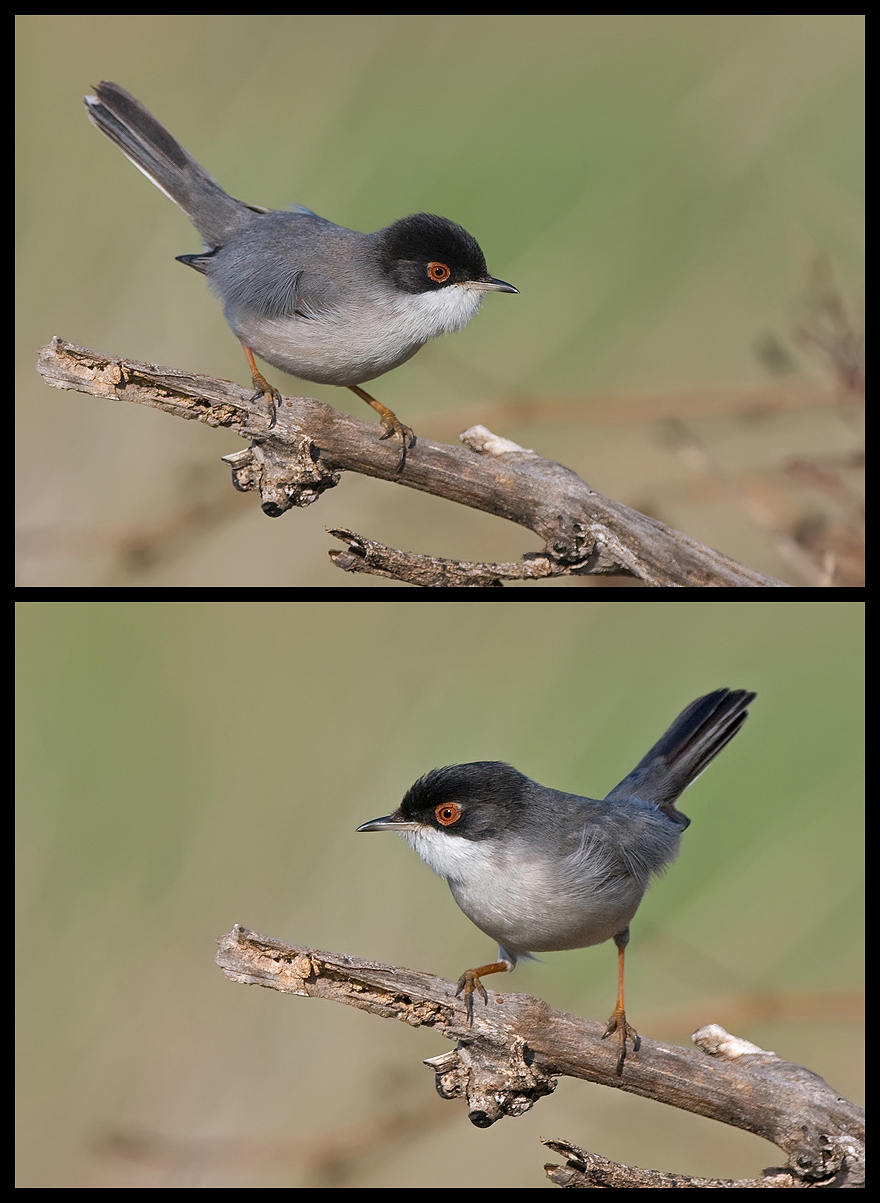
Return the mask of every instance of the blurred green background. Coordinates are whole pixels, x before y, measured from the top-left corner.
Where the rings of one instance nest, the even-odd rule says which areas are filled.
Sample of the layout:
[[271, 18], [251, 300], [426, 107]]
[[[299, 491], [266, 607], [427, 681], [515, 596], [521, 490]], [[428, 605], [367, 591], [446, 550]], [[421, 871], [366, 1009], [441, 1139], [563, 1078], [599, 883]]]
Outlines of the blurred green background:
[[[649, 512], [765, 572], [803, 583], [767, 533], [665, 441], [614, 414], [614, 397], [765, 381], [754, 344], [769, 337], [785, 342], [814, 254], [827, 254], [846, 297], [862, 288], [863, 22], [859, 16], [548, 17], [382, 16], [51, 16], [20, 17], [17, 26], [18, 336], [21, 528], [19, 584], [56, 586], [388, 586], [388, 582], [342, 574], [328, 562], [326, 527], [352, 527], [384, 542], [457, 558], [504, 560], [538, 547], [536, 539], [511, 525], [396, 486], [351, 475], [313, 507], [267, 522], [253, 495], [235, 495], [219, 457], [243, 446], [236, 436], [133, 406], [50, 391], [33, 372], [36, 348], [56, 334], [85, 346], [241, 381], [249, 380], [243, 357], [205, 283], [173, 258], [201, 248], [189, 221], [87, 123], [81, 96], [104, 77], [135, 93], [233, 195], [264, 206], [304, 203], [334, 221], [367, 231], [420, 208], [448, 215], [476, 234], [492, 272], [517, 284], [521, 296], [491, 296], [466, 332], [434, 342], [376, 386], [376, 395], [423, 435], [449, 442], [476, 421], [568, 465], [601, 491]], [[791, 429], [772, 416], [750, 435], [761, 443], [746, 459], [737, 423], [699, 428], [724, 472], [837, 445], [849, 446], [848, 433], [825, 411]], [[279, 383], [366, 418], [366, 407], [345, 390], [305, 386], [285, 377]], [[819, 368], [793, 351], [798, 376], [819, 376]]]
[[[680, 1173], [743, 1176], [780, 1162], [781, 1153], [753, 1136], [617, 1091], [567, 1080], [525, 1116], [480, 1132], [469, 1124], [463, 1103], [442, 1101], [422, 1060], [450, 1047], [436, 1034], [378, 1020], [351, 1008], [232, 985], [214, 965], [215, 939], [237, 922], [283, 939], [455, 977], [494, 955], [494, 947], [457, 909], [446, 887], [400, 839], [355, 834], [359, 823], [392, 810], [413, 780], [434, 765], [502, 758], [549, 786], [602, 796], [625, 775], [686, 703], [719, 686], [750, 688], [759, 694], [743, 732], [687, 794], [682, 809], [692, 818], [678, 862], [648, 893], [636, 918], [627, 960], [629, 1017], [645, 1037], [686, 1045], [697, 1027], [713, 1022], [820, 1074], [848, 1098], [862, 1094], [862, 607], [855, 603], [600, 603], [586, 607], [526, 602], [500, 611], [461, 602], [436, 604], [28, 603], [18, 606], [18, 1184], [31, 1187], [190, 1186], [542, 1186], [543, 1136], [565, 1137], [608, 1158]], [[612, 943], [521, 964], [502, 988], [537, 994], [555, 1006], [604, 1021], [614, 1004], [616, 957]]]

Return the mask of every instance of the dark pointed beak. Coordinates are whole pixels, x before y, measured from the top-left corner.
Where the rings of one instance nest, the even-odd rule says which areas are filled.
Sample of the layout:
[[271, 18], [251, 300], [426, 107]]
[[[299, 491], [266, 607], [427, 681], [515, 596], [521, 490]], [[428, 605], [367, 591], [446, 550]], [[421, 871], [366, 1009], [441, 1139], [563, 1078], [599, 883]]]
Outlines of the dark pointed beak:
[[357, 832], [376, 831], [391, 831], [400, 832], [418, 830], [419, 824], [404, 819], [396, 813], [387, 816], [374, 819], [356, 828]]
[[476, 280], [467, 282], [466, 287], [474, 290], [483, 291], [496, 291], [517, 294], [519, 290], [508, 283], [492, 277], [488, 277], [481, 280]]

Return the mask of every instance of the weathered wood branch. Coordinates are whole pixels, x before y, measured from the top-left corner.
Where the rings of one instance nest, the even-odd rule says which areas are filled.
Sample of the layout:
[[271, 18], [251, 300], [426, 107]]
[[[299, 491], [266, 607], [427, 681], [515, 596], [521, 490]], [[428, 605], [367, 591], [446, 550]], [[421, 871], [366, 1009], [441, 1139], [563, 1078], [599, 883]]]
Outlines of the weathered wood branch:
[[617, 1051], [602, 1040], [604, 1025], [559, 1011], [530, 995], [489, 991], [489, 1004], [475, 1007], [474, 1027], [467, 1026], [463, 1002], [455, 997], [455, 984], [430, 974], [285, 943], [236, 926], [218, 941], [217, 962], [230, 980], [296, 994], [332, 999], [384, 1017], [433, 1028], [457, 1047], [425, 1062], [435, 1073], [438, 1092], [445, 1098], [465, 1098], [471, 1123], [486, 1128], [504, 1116], [524, 1114], [541, 1097], [554, 1091], [559, 1076], [568, 1075], [631, 1092], [750, 1131], [776, 1144], [788, 1157], [787, 1165], [748, 1182], [722, 1182], [661, 1175], [604, 1161], [566, 1142], [545, 1142], [568, 1158], [568, 1167], [550, 1167], [547, 1174], [561, 1185], [668, 1186], [749, 1186], [850, 1187], [864, 1184], [864, 1125], [862, 1109], [842, 1098], [817, 1075], [711, 1026], [695, 1034], [697, 1052], [642, 1038], [640, 1052], [628, 1055], [622, 1078], [616, 1075]]
[[[630, 575], [656, 587], [788, 587], [784, 582], [746, 567], [659, 522], [595, 492], [571, 470], [476, 427], [462, 435], [468, 446], [459, 448], [419, 438], [399, 472], [399, 446], [378, 438], [376, 426], [344, 414], [314, 399], [283, 397], [275, 429], [269, 433], [265, 402], [230, 382], [98, 353], [55, 339], [40, 351], [37, 369], [50, 386], [150, 406], [180, 417], [230, 429], [254, 441], [250, 447], [223, 458], [233, 469], [233, 484], [242, 491], [259, 490], [265, 514], [276, 518], [293, 507], [311, 504], [347, 470], [378, 477], [501, 517], [531, 530], [546, 542], [543, 555], [525, 557], [525, 577], [602, 574]], [[379, 574], [429, 587], [492, 584], [514, 574], [510, 565], [467, 565], [381, 550]], [[369, 541], [347, 531], [361, 545], [354, 556], [336, 551], [334, 561], [347, 570], [374, 571]]]

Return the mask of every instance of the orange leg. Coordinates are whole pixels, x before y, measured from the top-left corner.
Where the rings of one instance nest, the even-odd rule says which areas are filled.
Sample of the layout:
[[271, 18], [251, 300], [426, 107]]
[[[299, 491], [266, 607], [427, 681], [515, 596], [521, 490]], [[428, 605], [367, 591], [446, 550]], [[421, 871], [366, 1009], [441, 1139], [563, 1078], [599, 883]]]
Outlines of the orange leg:
[[260, 396], [264, 396], [269, 404], [270, 423], [267, 429], [271, 431], [276, 426], [277, 408], [281, 401], [281, 396], [278, 390], [269, 384], [257, 367], [251, 348], [242, 342], [241, 344], [252, 374], [252, 381], [256, 391], [252, 400], [256, 400]]
[[480, 980], [481, 977], [491, 974], [510, 971], [514, 966], [506, 961], [500, 961], [474, 969], [469, 969], [460, 977], [456, 992], [456, 998], [463, 992], [469, 1026], [473, 1026], [473, 996], [475, 990], [481, 994], [485, 1005], [488, 1001], [487, 993]]
[[624, 1002], [624, 960], [625, 948], [629, 940], [629, 928], [614, 937], [618, 950], [618, 985], [617, 1002], [602, 1038], [604, 1039], [613, 1033], [617, 1033], [617, 1040], [619, 1047], [619, 1055], [616, 1071], [617, 1077], [621, 1077], [626, 1056], [626, 1043], [629, 1038], [633, 1043], [633, 1052], [638, 1052], [640, 1045], [640, 1038], [637, 1033], [626, 1021]]
[[379, 415], [385, 433], [381, 436], [381, 440], [388, 439], [394, 436], [401, 442], [401, 457], [396, 471], [401, 472], [405, 465], [407, 448], [414, 446], [416, 439], [414, 432], [400, 421], [393, 412], [357, 385], [353, 385], [348, 388], [374, 409]]

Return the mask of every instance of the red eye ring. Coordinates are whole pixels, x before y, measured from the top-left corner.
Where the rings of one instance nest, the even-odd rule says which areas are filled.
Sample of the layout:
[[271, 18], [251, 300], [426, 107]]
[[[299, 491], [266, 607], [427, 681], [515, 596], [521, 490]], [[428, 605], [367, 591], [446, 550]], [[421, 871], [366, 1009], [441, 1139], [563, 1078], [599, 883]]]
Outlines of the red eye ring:
[[443, 826], [450, 826], [458, 822], [462, 814], [462, 808], [459, 803], [454, 801], [441, 804], [436, 807], [434, 813], [436, 820]]
[[446, 282], [451, 277], [451, 270], [446, 264], [438, 261], [431, 261], [427, 266], [427, 275], [432, 282], [441, 284]]

